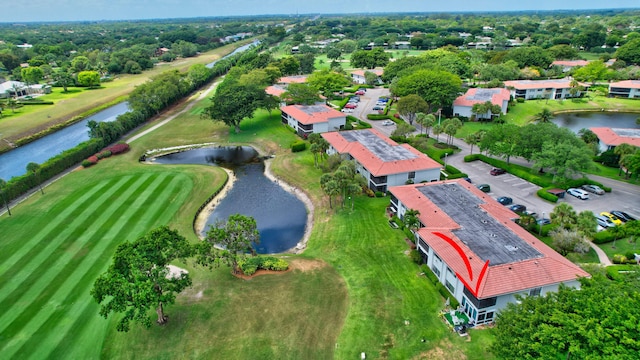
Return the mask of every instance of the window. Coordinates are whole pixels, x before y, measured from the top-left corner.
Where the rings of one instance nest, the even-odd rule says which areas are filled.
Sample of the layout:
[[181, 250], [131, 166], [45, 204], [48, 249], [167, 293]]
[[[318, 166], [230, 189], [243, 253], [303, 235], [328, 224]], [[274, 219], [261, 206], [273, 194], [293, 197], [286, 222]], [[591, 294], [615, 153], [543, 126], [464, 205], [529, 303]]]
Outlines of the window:
[[454, 288], [452, 284], [447, 280], [445, 281], [445, 285], [449, 291], [453, 294], [454, 292]]
[[436, 254], [434, 252], [434, 257], [439, 261], [441, 262], [442, 261], [440, 257]]
[[415, 172], [411, 171], [413, 172], [409, 172], [408, 174], [408, 178], [410, 179], [414, 179], [415, 177]]
[[455, 275], [452, 270], [448, 267], [447, 268], [447, 272], [452, 275], [455, 276]]
[[434, 266], [432, 266], [432, 270], [437, 277], [441, 276], [440, 275], [440, 272], [438, 268], [437, 270], [437, 268], [434, 264]]
[[540, 296], [541, 292], [541, 288], [534, 288], [529, 291], [529, 296]]

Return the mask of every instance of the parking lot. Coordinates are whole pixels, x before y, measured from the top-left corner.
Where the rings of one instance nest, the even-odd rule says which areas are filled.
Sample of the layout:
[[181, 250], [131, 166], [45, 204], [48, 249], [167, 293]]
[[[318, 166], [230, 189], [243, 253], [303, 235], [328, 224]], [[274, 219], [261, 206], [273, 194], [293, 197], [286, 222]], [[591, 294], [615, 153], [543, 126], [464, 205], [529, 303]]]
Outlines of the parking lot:
[[[537, 213], [537, 217], [548, 217], [548, 215], [558, 203], [566, 202], [578, 212], [589, 210], [596, 214], [605, 211], [618, 210], [628, 213], [636, 218], [640, 218], [640, 186], [603, 178], [590, 176], [608, 187], [612, 187], [612, 192], [601, 195], [589, 193], [589, 200], [582, 200], [567, 194], [555, 204], [539, 198], [536, 194], [540, 187], [508, 173], [495, 176], [490, 175], [492, 166], [481, 161], [475, 161], [467, 164], [463, 160], [464, 156], [469, 154], [469, 146], [459, 139], [454, 139], [455, 144], [463, 150], [447, 158], [447, 163], [454, 166], [463, 172], [468, 174], [474, 185], [489, 184], [492, 190], [487, 194], [494, 199], [501, 196], [511, 197], [514, 204], [521, 204], [526, 206], [527, 210]], [[383, 125], [383, 121], [368, 121], [366, 115], [372, 113], [378, 113], [372, 109], [376, 104], [377, 99], [382, 96], [389, 96], [388, 89], [381, 88], [367, 89], [365, 94], [360, 96], [361, 100], [358, 106], [351, 114], [371, 124], [375, 129], [388, 136], [395, 130], [396, 125]]]
[[[540, 187], [508, 173], [495, 176], [490, 175], [492, 166], [480, 161], [465, 163], [461, 160], [468, 152], [463, 155], [459, 154], [450, 157], [449, 163], [468, 174], [474, 185], [485, 183], [491, 185], [491, 190], [488, 194], [494, 199], [501, 196], [511, 197], [514, 204], [521, 204], [526, 206], [527, 210], [537, 213], [537, 217], [547, 217], [556, 205], [540, 198], [536, 194]], [[589, 192], [589, 200], [583, 200], [567, 194], [558, 203], [565, 202], [572, 206], [577, 213], [588, 209], [596, 215], [604, 211], [618, 210], [626, 212], [640, 219], [640, 187], [623, 183], [615, 183], [612, 188], [612, 192], [600, 196]]]

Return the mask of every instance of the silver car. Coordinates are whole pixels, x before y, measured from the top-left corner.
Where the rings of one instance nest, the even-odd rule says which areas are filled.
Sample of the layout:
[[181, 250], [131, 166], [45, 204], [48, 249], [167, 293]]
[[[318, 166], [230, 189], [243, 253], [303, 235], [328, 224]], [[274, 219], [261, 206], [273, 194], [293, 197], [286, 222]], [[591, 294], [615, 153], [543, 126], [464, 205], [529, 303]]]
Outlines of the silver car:
[[595, 194], [599, 195], [603, 195], [605, 192], [603, 189], [596, 185], [586, 184], [587, 185], [582, 185], [581, 188], [582, 189]]

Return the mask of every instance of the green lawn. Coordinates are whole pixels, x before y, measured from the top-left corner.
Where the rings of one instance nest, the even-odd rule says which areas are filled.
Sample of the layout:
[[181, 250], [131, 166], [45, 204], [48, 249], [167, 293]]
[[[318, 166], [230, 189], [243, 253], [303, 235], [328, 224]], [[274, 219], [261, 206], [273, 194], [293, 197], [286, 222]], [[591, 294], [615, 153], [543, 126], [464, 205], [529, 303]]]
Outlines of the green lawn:
[[98, 305], [89, 297], [89, 291], [96, 277], [107, 268], [116, 246], [122, 241], [135, 238], [152, 228], [165, 224], [185, 224], [181, 230], [190, 227], [196, 204], [201, 202], [215, 189], [206, 189], [203, 184], [220, 184], [225, 175], [211, 168], [190, 166], [187, 172], [178, 167], [143, 166], [133, 163], [120, 170], [115, 166], [122, 159], [110, 158], [89, 169], [74, 172], [47, 188], [44, 195], [37, 195], [13, 209], [13, 216], [0, 218], [0, 227], [3, 233], [3, 250], [0, 254], [0, 303], [4, 309], [0, 318], [0, 347], [4, 358], [29, 355], [35, 358], [97, 358], [109, 324], [97, 315]]
[[615, 254], [625, 255], [630, 252], [636, 253], [640, 253], [640, 244], [638, 241], [630, 242], [630, 238], [626, 237], [626, 238], [617, 239], [615, 242], [611, 242], [598, 245], [607, 255], [611, 260]]

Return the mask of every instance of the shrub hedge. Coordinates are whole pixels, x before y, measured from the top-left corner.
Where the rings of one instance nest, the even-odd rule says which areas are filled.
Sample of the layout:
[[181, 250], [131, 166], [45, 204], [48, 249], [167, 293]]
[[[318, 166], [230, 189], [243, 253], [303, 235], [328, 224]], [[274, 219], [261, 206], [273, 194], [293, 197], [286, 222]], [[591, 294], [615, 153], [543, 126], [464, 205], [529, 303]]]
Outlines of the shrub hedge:
[[385, 114], [367, 114], [367, 119], [372, 120], [378, 120], [393, 119], [393, 117]]
[[628, 273], [634, 273], [638, 274], [640, 272], [640, 268], [636, 265], [614, 265], [606, 267], [606, 276], [611, 279], [617, 281], [624, 281]]
[[306, 148], [306, 144], [303, 140], [299, 140], [292, 143], [291, 148], [292, 152], [300, 152], [305, 150]]
[[245, 275], [252, 276], [258, 269], [277, 271], [284, 271], [288, 269], [288, 264], [285, 260], [270, 256], [257, 256], [253, 257], [246, 258], [239, 262], [239, 266], [242, 271]]

